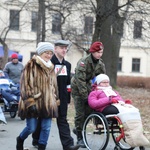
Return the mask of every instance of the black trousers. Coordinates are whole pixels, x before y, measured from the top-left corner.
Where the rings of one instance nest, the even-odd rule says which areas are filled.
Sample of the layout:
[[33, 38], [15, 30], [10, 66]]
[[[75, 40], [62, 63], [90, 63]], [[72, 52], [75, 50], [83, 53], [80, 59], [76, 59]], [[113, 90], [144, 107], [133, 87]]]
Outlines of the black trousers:
[[[67, 121], [66, 116], [62, 116], [60, 115], [57, 119], [57, 125], [58, 127], [59, 135], [63, 148], [65, 148], [69, 146], [74, 145], [74, 142], [72, 137], [71, 136], [69, 125]], [[32, 134], [33, 140], [38, 142], [39, 137], [41, 128], [41, 121], [39, 117], [38, 122], [38, 124], [35, 132]]]
[[114, 114], [118, 114], [119, 113], [118, 109], [114, 106], [112, 105], [108, 105], [110, 106], [105, 107], [103, 111], [101, 112], [105, 115]]

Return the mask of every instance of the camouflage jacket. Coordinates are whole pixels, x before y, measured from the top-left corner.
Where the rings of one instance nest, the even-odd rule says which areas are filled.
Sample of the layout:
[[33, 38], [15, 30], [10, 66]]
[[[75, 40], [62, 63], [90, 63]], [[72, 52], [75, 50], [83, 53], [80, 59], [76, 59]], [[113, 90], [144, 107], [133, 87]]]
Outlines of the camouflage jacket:
[[92, 59], [91, 54], [87, 55], [89, 56], [84, 57], [79, 60], [75, 69], [75, 74], [73, 78], [72, 79], [71, 84], [72, 94], [78, 95], [81, 96], [82, 99], [87, 99], [88, 97], [89, 92], [90, 94], [92, 82], [91, 81], [94, 77], [101, 73], [106, 73], [105, 66], [102, 59], [101, 59], [95, 63], [94, 63]]

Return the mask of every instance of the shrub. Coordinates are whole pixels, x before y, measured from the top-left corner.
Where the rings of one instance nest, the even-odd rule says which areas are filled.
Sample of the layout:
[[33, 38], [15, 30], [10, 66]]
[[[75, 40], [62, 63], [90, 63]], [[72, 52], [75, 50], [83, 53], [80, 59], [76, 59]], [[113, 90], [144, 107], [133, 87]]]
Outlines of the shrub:
[[150, 77], [142, 77], [128, 76], [118, 76], [117, 79], [117, 85], [121, 87], [125, 87], [140, 88], [145, 88], [150, 89]]

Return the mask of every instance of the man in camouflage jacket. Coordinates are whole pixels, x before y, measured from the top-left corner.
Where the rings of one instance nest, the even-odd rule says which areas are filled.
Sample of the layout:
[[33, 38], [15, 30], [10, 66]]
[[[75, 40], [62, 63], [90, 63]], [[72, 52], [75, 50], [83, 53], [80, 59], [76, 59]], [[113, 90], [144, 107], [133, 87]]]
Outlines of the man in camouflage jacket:
[[91, 89], [92, 82], [91, 82], [94, 77], [101, 73], [106, 73], [105, 66], [101, 57], [102, 56], [104, 47], [102, 43], [100, 42], [94, 42], [91, 46], [89, 52], [91, 53], [85, 57], [84, 57], [79, 60], [75, 69], [75, 74], [71, 81], [72, 96], [74, 100], [75, 110], [75, 127], [74, 132], [77, 136], [77, 144], [81, 144], [79, 145], [84, 148], [85, 147], [82, 136], [82, 130], [84, 122], [86, 118], [91, 112], [92, 111], [88, 105], [88, 101], [87, 101], [89, 93], [90, 93]]

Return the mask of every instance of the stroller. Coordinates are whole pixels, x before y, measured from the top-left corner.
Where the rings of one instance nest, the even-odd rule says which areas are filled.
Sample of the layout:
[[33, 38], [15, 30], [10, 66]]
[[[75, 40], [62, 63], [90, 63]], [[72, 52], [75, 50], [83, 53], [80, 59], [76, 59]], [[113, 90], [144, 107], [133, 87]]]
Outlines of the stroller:
[[1, 69], [0, 72], [0, 105], [2, 109], [3, 112], [9, 112], [11, 117], [11, 118], [15, 118], [16, 114], [17, 114], [18, 106], [18, 102], [20, 98], [20, 92], [19, 88], [20, 86], [19, 84], [15, 84], [8, 78], [7, 77]]
[[18, 108], [18, 103], [8, 103], [6, 99], [3, 97], [1, 93], [0, 94], [0, 105], [2, 109], [3, 112], [9, 112], [10, 113], [10, 117], [13, 118], [15, 118], [17, 114]]

